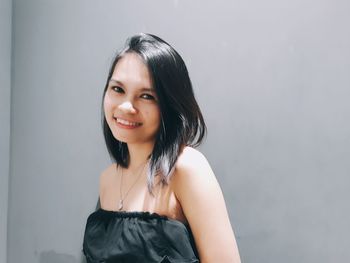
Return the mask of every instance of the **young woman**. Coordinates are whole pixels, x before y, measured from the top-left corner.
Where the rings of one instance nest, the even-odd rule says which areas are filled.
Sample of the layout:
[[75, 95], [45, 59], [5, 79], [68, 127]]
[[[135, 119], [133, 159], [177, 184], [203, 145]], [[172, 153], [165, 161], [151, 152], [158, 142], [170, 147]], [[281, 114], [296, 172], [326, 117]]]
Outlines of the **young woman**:
[[93, 262], [164, 262], [240, 263], [240, 257], [220, 187], [206, 158], [197, 150], [193, 148], [201, 143], [206, 131], [206, 127], [199, 107], [196, 101], [186, 67], [180, 55], [167, 43], [158, 37], [148, 34], [138, 34], [128, 40], [125, 48], [117, 54], [112, 64], [103, 94], [103, 127], [106, 144], [114, 163], [101, 172], [99, 191], [100, 207], [88, 217], [84, 237], [83, 250], [88, 263]]

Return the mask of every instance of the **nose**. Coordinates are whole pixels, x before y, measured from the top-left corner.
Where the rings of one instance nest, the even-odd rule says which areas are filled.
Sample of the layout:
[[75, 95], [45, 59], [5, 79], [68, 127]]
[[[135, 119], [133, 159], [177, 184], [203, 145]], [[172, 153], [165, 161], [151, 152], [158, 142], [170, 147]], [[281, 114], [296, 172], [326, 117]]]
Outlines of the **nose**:
[[134, 108], [132, 103], [129, 101], [125, 101], [117, 107], [119, 108], [119, 109], [125, 112], [134, 114], [135, 112], [136, 114], [136, 109]]

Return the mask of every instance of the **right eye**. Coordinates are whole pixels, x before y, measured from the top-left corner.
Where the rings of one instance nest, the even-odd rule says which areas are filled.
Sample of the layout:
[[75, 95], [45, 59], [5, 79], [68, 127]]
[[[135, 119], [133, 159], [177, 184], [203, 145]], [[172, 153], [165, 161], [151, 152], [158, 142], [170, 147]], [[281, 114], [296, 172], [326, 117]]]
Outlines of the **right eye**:
[[124, 93], [124, 91], [121, 87], [117, 86], [112, 86], [111, 89], [118, 93]]

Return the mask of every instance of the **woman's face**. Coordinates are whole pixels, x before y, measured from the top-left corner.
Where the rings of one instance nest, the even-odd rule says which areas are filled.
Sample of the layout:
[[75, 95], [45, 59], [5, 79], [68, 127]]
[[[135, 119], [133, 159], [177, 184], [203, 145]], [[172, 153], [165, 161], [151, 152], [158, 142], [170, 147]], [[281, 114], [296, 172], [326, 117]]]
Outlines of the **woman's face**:
[[126, 53], [117, 63], [109, 83], [104, 99], [104, 110], [106, 120], [115, 138], [120, 141], [130, 144], [137, 143], [154, 143], [156, 135], [160, 125], [160, 110], [158, 104], [157, 98], [147, 66], [143, 62], [139, 55], [132, 53]]

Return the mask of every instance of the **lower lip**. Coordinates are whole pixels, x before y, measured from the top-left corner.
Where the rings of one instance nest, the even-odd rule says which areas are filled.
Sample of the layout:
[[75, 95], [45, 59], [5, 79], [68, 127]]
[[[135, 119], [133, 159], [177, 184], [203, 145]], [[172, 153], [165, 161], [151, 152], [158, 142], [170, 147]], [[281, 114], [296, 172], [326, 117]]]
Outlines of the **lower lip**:
[[118, 120], [114, 119], [114, 122], [115, 120], [117, 126], [125, 129], [135, 129], [141, 126], [141, 125], [134, 126], [128, 125], [123, 124], [116, 121]]

